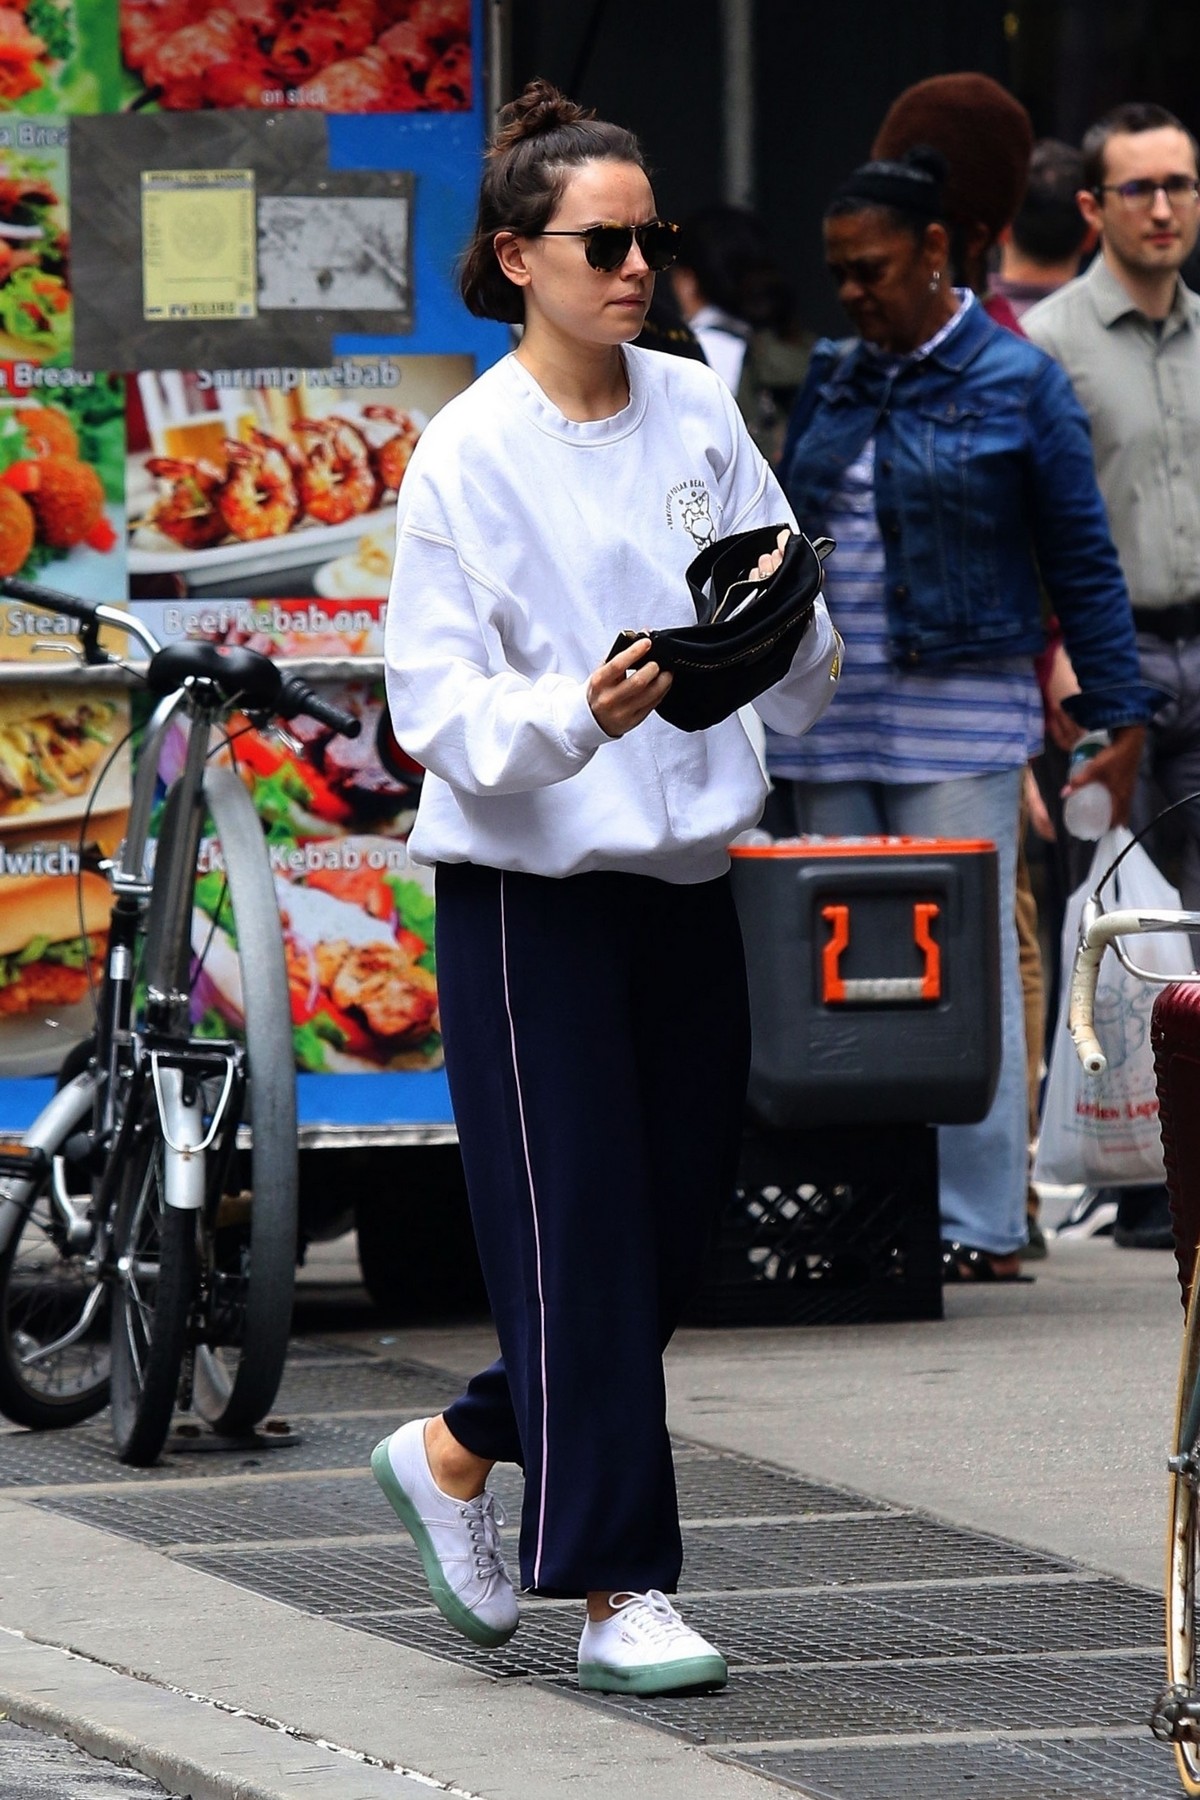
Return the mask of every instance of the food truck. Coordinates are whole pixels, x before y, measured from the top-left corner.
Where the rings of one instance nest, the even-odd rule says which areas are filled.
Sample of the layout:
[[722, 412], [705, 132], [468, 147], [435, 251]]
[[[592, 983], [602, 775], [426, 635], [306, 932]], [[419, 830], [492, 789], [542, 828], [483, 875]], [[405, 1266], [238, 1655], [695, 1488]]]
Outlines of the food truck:
[[[0, 50], [0, 573], [131, 609], [163, 640], [198, 638], [267, 650], [363, 719], [354, 743], [303, 720], [287, 739], [244, 730], [230, 748], [268, 835], [286, 941], [303, 1149], [446, 1145], [454, 1140], [438, 1027], [431, 876], [406, 854], [422, 771], [379, 749], [383, 617], [394, 545], [394, 505], [412, 449], [432, 414], [508, 348], [505, 328], [470, 318], [455, 296], [454, 261], [471, 228], [479, 162], [503, 42], [504, 8], [478, 0], [268, 0], [226, 7], [203, 0], [28, 0], [9, 9]], [[0, 606], [0, 1127], [19, 1134], [45, 1103], [65, 1053], [88, 1036], [107, 926], [107, 888], [96, 867], [121, 839], [144, 705], [135, 673], [81, 668], [68, 620], [11, 602]], [[238, 965], [212, 915], [221, 887], [220, 843], [206, 838], [197, 872], [194, 929], [207, 948], [192, 1011], [219, 1036], [237, 1028], [241, 998]], [[401, 1182], [360, 1194], [360, 1208], [397, 1207]], [[375, 1220], [379, 1256], [398, 1240]]]

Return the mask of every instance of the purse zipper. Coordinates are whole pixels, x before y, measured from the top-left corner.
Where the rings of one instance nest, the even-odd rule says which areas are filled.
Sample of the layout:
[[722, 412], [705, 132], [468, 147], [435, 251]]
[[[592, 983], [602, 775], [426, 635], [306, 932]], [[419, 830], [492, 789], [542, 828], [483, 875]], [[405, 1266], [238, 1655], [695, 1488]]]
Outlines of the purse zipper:
[[700, 670], [700, 671], [726, 668], [750, 660], [756, 659], [768, 651], [796, 625], [795, 619], [777, 630], [770, 638], [743, 651], [726, 656], [719, 661], [707, 660], [699, 661], [676, 656], [672, 660], [672, 667]]

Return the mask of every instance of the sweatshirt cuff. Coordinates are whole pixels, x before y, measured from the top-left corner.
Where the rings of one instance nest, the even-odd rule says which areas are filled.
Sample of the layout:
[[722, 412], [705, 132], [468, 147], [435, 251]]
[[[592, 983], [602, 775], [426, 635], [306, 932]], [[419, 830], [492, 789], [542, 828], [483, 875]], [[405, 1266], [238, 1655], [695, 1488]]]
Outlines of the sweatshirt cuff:
[[604, 731], [596, 719], [587, 700], [587, 682], [571, 683], [558, 691], [554, 702], [555, 723], [564, 745], [582, 761], [589, 759], [601, 745], [617, 741]]

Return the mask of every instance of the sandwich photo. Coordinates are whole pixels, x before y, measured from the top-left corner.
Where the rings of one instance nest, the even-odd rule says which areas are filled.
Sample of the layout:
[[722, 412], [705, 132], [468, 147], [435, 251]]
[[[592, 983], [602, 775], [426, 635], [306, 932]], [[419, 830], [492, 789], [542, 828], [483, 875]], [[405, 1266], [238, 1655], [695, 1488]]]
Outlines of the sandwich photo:
[[79, 815], [101, 765], [115, 745], [124, 726], [126, 709], [123, 699], [95, 691], [85, 693], [75, 689], [14, 686], [0, 693], [0, 828], [13, 823], [25, 825], [33, 814], [63, 818]]
[[99, 875], [86, 870], [80, 875], [0, 875], [0, 1020], [34, 1013], [53, 1012], [82, 1002], [89, 993], [89, 980], [100, 982], [107, 943], [112, 895], [107, 882]]

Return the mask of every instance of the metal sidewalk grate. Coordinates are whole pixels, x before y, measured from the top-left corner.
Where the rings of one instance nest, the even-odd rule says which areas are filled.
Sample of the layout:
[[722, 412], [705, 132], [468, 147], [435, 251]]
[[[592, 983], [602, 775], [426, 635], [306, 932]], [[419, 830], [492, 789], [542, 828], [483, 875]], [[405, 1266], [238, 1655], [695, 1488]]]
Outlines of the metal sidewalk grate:
[[559, 1682], [574, 1678], [582, 1615], [578, 1603], [524, 1603], [522, 1625], [513, 1640], [496, 1650], [481, 1650], [457, 1633], [440, 1615], [428, 1607], [428, 1590], [424, 1592], [425, 1606], [368, 1617], [342, 1616], [340, 1623], [470, 1669], [492, 1680], [537, 1679]]
[[808, 1800], [1179, 1800], [1180, 1790], [1171, 1751], [1148, 1737], [1096, 1738], [911, 1746], [890, 1743], [886, 1750], [857, 1748], [734, 1755], [721, 1758], [800, 1789]]
[[905, 1591], [871, 1598], [868, 1604], [886, 1618], [921, 1626], [942, 1640], [940, 1654], [1004, 1651], [1063, 1652], [1141, 1647], [1159, 1649], [1165, 1639], [1162, 1598], [1110, 1578], [1084, 1582], [1007, 1584], [1002, 1587]]
[[56, 1495], [34, 1502], [48, 1509], [152, 1546], [183, 1544], [213, 1546], [258, 1540], [273, 1543], [291, 1539], [394, 1534], [400, 1527], [371, 1476], [299, 1482], [252, 1482], [206, 1489], [200, 1483], [188, 1490]]
[[[685, 1523], [723, 1519], [798, 1518], [810, 1515], [861, 1513], [875, 1515], [886, 1509], [881, 1503], [843, 1489], [803, 1479], [749, 1459], [700, 1449], [677, 1457], [676, 1477], [681, 1519]], [[514, 1523], [519, 1517], [524, 1482], [519, 1470], [504, 1465], [496, 1469], [489, 1484]]]
[[681, 1518], [685, 1521], [729, 1517], [743, 1518], [830, 1513], [879, 1512], [880, 1503], [843, 1489], [810, 1481], [748, 1459], [724, 1454], [687, 1460], [678, 1465], [676, 1475]]
[[1127, 1726], [1145, 1712], [1161, 1673], [1161, 1654], [1152, 1651], [1101, 1658], [963, 1659], [930, 1665], [897, 1662], [871, 1667], [847, 1664], [835, 1669], [748, 1670], [718, 1695], [610, 1698], [609, 1702], [643, 1721], [669, 1727], [705, 1742], [758, 1742], [769, 1739], [897, 1737], [908, 1734], [1026, 1729], [1067, 1732], [1074, 1728]]
[[[731, 1667], [789, 1665], [797, 1685], [809, 1680], [804, 1664], [821, 1666], [991, 1656], [1006, 1648], [1031, 1654], [1141, 1651], [1161, 1661], [1161, 1606], [1154, 1597], [1106, 1580], [1093, 1583], [1057, 1583], [1038, 1588], [952, 1589], [924, 1596], [942, 1603], [927, 1620], [903, 1598], [824, 1594], [699, 1597], [687, 1603], [688, 1622], [721, 1647]], [[525, 1601], [522, 1628], [502, 1651], [479, 1650], [427, 1606], [361, 1621], [361, 1628], [496, 1678], [533, 1675], [548, 1679], [573, 1678], [580, 1621], [577, 1604]], [[1025, 1632], [1019, 1618], [1005, 1635], [995, 1622], [1014, 1601], [1022, 1603]], [[954, 1609], [955, 1627], [950, 1630], [935, 1614]]]
[[300, 1442], [287, 1446], [216, 1454], [201, 1452], [169, 1452], [151, 1469], [126, 1468], [115, 1460], [107, 1415], [66, 1433], [0, 1433], [0, 1488], [69, 1487], [84, 1484], [154, 1484], [165, 1481], [237, 1477], [271, 1479], [279, 1474], [328, 1469], [367, 1469], [372, 1448], [397, 1424], [397, 1414], [391, 1410], [342, 1418], [338, 1416], [310, 1418], [292, 1411], [288, 1420], [300, 1435]]
[[821, 1585], [837, 1587], [897, 1580], [962, 1579], [975, 1577], [1060, 1572], [1071, 1568], [1065, 1561], [909, 1512], [888, 1517], [870, 1516], [826, 1521], [818, 1518], [796, 1525], [755, 1526], [728, 1533], [722, 1529], [689, 1531], [686, 1537], [681, 1592], [774, 1588], [782, 1589]]
[[393, 1544], [316, 1548], [287, 1546], [269, 1550], [188, 1553], [178, 1558], [181, 1562], [313, 1614], [340, 1616], [370, 1610], [429, 1604], [429, 1592], [419, 1560], [407, 1540]]
[[[750, 1458], [684, 1440], [675, 1444], [685, 1548], [683, 1607], [690, 1622], [724, 1649], [732, 1670], [728, 1689], [710, 1696], [585, 1698], [619, 1716], [667, 1730], [815, 1800], [1176, 1800], [1173, 1760], [1143, 1726], [1162, 1679], [1162, 1607], [1156, 1595], [1050, 1555], [801, 1477]], [[247, 1455], [174, 1454], [153, 1471], [124, 1470], [112, 1456], [107, 1418], [61, 1434], [0, 1433], [0, 1488], [48, 1487], [35, 1503], [152, 1546], [187, 1545], [177, 1559], [217, 1578], [494, 1679], [538, 1682], [574, 1696], [579, 1604], [526, 1600], [521, 1632], [500, 1651], [482, 1651], [454, 1632], [432, 1606], [418, 1556], [367, 1472], [371, 1447], [402, 1418], [438, 1408], [461, 1384], [445, 1370], [313, 1344], [290, 1364], [278, 1407], [303, 1435], [295, 1448]], [[520, 1471], [499, 1468], [492, 1483], [515, 1528], [523, 1492]], [[112, 1484], [112, 1491], [84, 1491], [80, 1484]], [[504, 1542], [515, 1562], [515, 1530]]]
[[462, 1384], [452, 1376], [410, 1363], [379, 1361], [364, 1357], [357, 1363], [348, 1358], [344, 1363], [305, 1362], [287, 1365], [273, 1411], [277, 1414], [336, 1412], [350, 1410], [393, 1412], [399, 1419], [414, 1413], [438, 1413], [455, 1398]]

